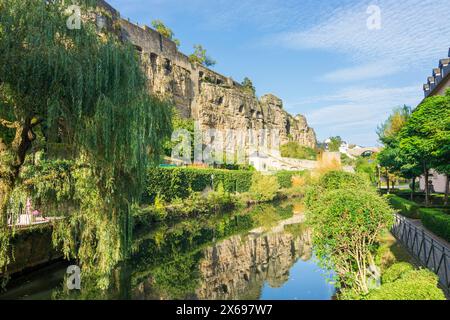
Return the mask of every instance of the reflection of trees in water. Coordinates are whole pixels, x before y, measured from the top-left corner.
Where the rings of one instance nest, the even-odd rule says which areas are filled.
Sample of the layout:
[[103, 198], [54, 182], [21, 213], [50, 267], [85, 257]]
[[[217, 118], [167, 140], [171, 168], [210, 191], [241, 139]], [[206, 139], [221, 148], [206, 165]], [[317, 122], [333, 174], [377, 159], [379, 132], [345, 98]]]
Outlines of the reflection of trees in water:
[[54, 298], [96, 298], [169, 299], [254, 299], [259, 297], [261, 289], [266, 280], [273, 287], [279, 287], [288, 280], [290, 267], [300, 258], [309, 258], [311, 254], [309, 235], [303, 228], [293, 225], [285, 226], [285, 233], [281, 227], [284, 220], [292, 217], [292, 203], [284, 203], [280, 205], [264, 205], [226, 215], [218, 215], [183, 221], [174, 225], [162, 225], [152, 230], [136, 230], [132, 257], [126, 267], [120, 268], [115, 271], [111, 292], [99, 292], [84, 281], [82, 293], [75, 296], [59, 289]]
[[[311, 255], [309, 235], [302, 227], [286, 226], [287, 232], [279, 232], [280, 220], [293, 217], [292, 203], [284, 203], [280, 205], [261, 205], [237, 214], [201, 220], [188, 220], [170, 228], [165, 227], [163, 232], [155, 231], [152, 235], [148, 234], [137, 240], [138, 246], [133, 276], [133, 299], [187, 299], [191, 298], [210, 299], [251, 299], [258, 298], [265, 280], [273, 287], [279, 287], [289, 279], [289, 270], [299, 258], [308, 259]], [[211, 246], [218, 238], [224, 240]], [[244, 232], [246, 235], [236, 235]], [[247, 234], [251, 229], [255, 230]]]

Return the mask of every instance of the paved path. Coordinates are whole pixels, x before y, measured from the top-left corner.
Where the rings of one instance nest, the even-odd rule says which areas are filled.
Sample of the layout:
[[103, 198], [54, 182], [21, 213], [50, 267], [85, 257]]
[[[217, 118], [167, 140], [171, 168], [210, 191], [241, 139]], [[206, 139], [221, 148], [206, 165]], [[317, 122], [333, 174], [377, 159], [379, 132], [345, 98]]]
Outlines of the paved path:
[[425, 228], [420, 221], [406, 218], [396, 213], [394, 226], [391, 232], [399, 241], [402, 245], [406, 247], [411, 254], [419, 261], [421, 265], [429, 269], [438, 275], [441, 286], [446, 290], [448, 295], [450, 292], [450, 244], [443, 239], [437, 236]]
[[442, 243], [450, 252], [450, 243], [443, 238], [434, 234], [433, 232], [426, 228], [423, 224], [421, 220], [407, 218], [405, 217], [406, 221], [407, 220], [418, 228], [424, 229], [427, 234], [436, 241]]

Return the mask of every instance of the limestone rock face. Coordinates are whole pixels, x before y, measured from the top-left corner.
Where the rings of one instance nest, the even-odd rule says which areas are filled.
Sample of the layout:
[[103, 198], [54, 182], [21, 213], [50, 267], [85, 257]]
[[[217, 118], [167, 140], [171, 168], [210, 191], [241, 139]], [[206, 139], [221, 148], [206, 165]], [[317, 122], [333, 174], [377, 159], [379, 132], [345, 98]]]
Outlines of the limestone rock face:
[[270, 233], [258, 237], [246, 236], [235, 236], [221, 242], [205, 250], [203, 259], [199, 267], [202, 277], [199, 287], [196, 292], [198, 298], [215, 300], [220, 299], [228, 300], [245, 299], [259, 299], [265, 281], [273, 288], [282, 287], [289, 278], [289, 271], [298, 259], [309, 260], [312, 252], [311, 235], [308, 230], [301, 236], [296, 237], [286, 232]]
[[[316, 137], [313, 129], [308, 126], [305, 118], [301, 115], [294, 117], [284, 110], [282, 100], [270, 94], [264, 96], [258, 99], [243, 89], [241, 85], [228, 78], [200, 65], [192, 64], [187, 56], [179, 52], [175, 44], [147, 26], [139, 26], [121, 18], [118, 12], [105, 2], [101, 0], [98, 5], [108, 11], [112, 17], [112, 24], [119, 27], [122, 39], [133, 43], [140, 54], [143, 68], [149, 80], [149, 91], [173, 101], [183, 117], [190, 117], [199, 122], [200, 128], [222, 130], [230, 129], [235, 130], [261, 129], [274, 130], [279, 130], [281, 143], [296, 141], [303, 145], [311, 147], [316, 147]], [[248, 139], [244, 143], [249, 144]]]

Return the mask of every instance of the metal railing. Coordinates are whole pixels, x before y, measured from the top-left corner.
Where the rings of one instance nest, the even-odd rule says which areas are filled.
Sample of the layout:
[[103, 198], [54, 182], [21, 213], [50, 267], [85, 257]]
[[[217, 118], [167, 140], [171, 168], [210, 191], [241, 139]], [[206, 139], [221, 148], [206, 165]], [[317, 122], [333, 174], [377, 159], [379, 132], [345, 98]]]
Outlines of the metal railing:
[[396, 214], [394, 225], [392, 229], [392, 233], [406, 248], [420, 264], [434, 272], [439, 278], [440, 285], [450, 294], [450, 249], [442, 242], [434, 238], [425, 230], [416, 226], [406, 218]]

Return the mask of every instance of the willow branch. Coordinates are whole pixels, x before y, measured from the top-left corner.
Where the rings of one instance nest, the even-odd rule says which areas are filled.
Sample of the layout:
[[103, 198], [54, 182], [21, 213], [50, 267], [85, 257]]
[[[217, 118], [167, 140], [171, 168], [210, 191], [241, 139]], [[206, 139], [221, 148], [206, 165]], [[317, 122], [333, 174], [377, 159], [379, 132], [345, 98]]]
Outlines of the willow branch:
[[1, 119], [0, 117], [0, 125], [1, 125], [7, 128], [12, 129], [17, 129], [19, 127], [19, 123], [18, 122], [14, 122], [8, 121], [4, 119]]

